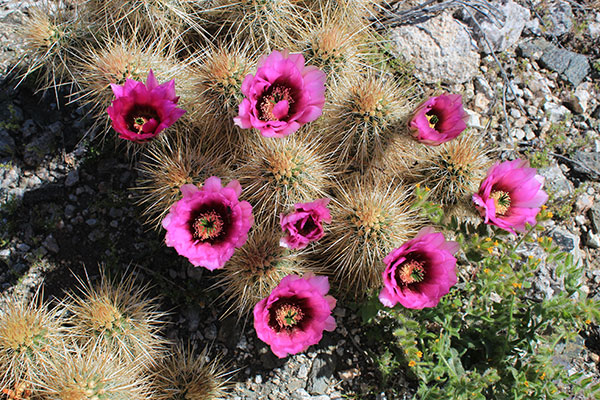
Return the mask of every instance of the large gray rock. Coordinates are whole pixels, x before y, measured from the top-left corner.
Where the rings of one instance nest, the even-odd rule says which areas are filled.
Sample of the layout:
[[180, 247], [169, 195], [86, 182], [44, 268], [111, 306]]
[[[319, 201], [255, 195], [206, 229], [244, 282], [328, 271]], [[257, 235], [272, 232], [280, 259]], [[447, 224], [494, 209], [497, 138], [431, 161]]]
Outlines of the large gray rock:
[[414, 64], [416, 70], [415, 75], [427, 83], [437, 83], [441, 81], [451, 83], [463, 83], [469, 81], [478, 73], [480, 58], [476, 45], [471, 38], [467, 27], [452, 17], [449, 13], [445, 12], [436, 17], [415, 25], [406, 25], [392, 29], [392, 37], [395, 49], [399, 56], [409, 60]]
[[558, 47], [543, 39], [536, 39], [522, 42], [519, 46], [519, 50], [524, 57], [528, 57], [537, 60], [541, 66], [550, 70], [555, 71], [561, 74], [562, 78], [577, 86], [590, 73], [590, 66], [587, 57]]
[[574, 17], [571, 6], [567, 1], [561, 0], [556, 0], [551, 2], [547, 8], [547, 11], [544, 15], [544, 34], [551, 36], [561, 36], [569, 32], [573, 26], [573, 19]]
[[330, 385], [330, 380], [332, 379], [335, 368], [335, 360], [333, 355], [325, 354], [319, 354], [314, 360], [309, 375], [306, 389], [310, 394], [317, 395], [325, 394]]
[[547, 192], [552, 195], [555, 201], [567, 201], [574, 192], [574, 185], [565, 176], [562, 171], [557, 165], [554, 165], [549, 167], [539, 169], [538, 172], [545, 178], [544, 187]]
[[550, 235], [562, 251], [573, 255], [577, 264], [582, 258], [582, 252], [580, 248], [580, 237], [577, 235], [572, 233], [565, 228], [558, 226], [551, 231]]
[[517, 43], [526, 24], [530, 21], [531, 17], [529, 9], [523, 7], [511, 0], [493, 1], [492, 4], [501, 14], [503, 20], [491, 20], [479, 13], [472, 13], [477, 20], [477, 24], [473, 21], [470, 15], [463, 11], [465, 21], [470, 25], [479, 44], [480, 50], [486, 53], [491, 53], [485, 39], [489, 42], [494, 52], [504, 51], [511, 46]]
[[600, 180], [600, 153], [596, 152], [589, 153], [580, 151], [574, 153], [573, 159], [577, 162], [573, 164], [574, 170], [589, 177], [590, 179], [595, 180]]

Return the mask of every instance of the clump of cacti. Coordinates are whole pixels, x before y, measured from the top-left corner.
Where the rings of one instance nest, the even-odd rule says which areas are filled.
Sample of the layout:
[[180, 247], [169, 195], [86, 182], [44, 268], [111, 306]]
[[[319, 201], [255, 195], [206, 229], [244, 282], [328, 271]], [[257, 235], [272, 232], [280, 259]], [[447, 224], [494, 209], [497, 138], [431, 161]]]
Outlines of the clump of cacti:
[[[194, 265], [215, 271], [226, 304], [222, 314], [236, 313], [242, 319], [287, 276], [315, 273], [332, 275], [332, 293], [359, 300], [380, 290], [386, 269], [385, 257], [415, 236], [424, 224], [414, 207], [414, 185], [426, 187], [432, 199], [455, 211], [469, 202], [490, 164], [488, 150], [474, 134], [460, 136], [467, 121], [460, 94], [441, 94], [418, 103], [413, 76], [393, 68], [385, 37], [374, 25], [384, 0], [251, 0], [185, 1], [181, 0], [89, 1], [73, 0], [68, 7], [35, 11], [21, 29], [31, 62], [27, 73], [43, 68], [42, 86], [70, 84], [72, 99], [88, 105], [98, 125], [106, 127], [103, 133], [122, 139], [130, 150], [141, 176], [135, 189], [147, 223], [166, 230], [165, 242]], [[148, 366], [161, 359], [165, 350], [159, 331], [162, 316], [129, 277], [115, 287], [103, 277], [98, 288], [86, 283], [81, 294], [70, 294], [67, 306], [73, 321], [69, 331], [81, 338], [94, 337], [94, 348], [112, 356], [105, 358], [87, 354], [86, 338], [77, 340], [76, 363], [84, 359], [100, 368], [116, 360]], [[173, 386], [171, 399], [186, 391], [192, 400], [220, 396], [219, 384], [209, 388], [195, 383], [206, 367], [182, 352], [162, 366], [185, 370], [183, 376], [171, 371], [154, 384]], [[263, 310], [275, 310], [265, 325], [290, 335], [305, 333], [302, 321], [312, 321], [318, 313], [289, 293], [286, 302], [267, 305]], [[398, 292], [427, 285], [425, 256], [387, 267], [400, 272]], [[323, 296], [330, 290], [327, 279], [309, 278]], [[329, 296], [326, 316], [328, 321], [336, 300]], [[499, 190], [484, 207], [498, 206]], [[79, 382], [92, 391], [97, 390], [90, 382]], [[508, 212], [507, 199], [497, 210]], [[47, 389], [43, 390], [57, 396], [61, 389]], [[288, 348], [281, 355], [301, 350]], [[319, 203], [320, 214], [310, 205]], [[181, 389], [188, 384], [197, 389]]]

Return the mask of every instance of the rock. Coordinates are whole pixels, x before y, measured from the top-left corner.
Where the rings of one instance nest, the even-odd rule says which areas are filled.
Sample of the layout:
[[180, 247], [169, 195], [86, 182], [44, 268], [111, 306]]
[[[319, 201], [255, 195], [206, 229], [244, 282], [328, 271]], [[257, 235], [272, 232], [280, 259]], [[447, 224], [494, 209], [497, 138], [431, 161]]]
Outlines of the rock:
[[588, 21], [587, 30], [588, 35], [593, 39], [599, 38], [600, 36], [600, 12], [595, 13], [595, 20], [590, 20]]
[[592, 228], [595, 233], [600, 233], [600, 205], [599, 203], [595, 203], [588, 211], [588, 215], [590, 219]]
[[26, 164], [33, 166], [39, 164], [45, 155], [53, 153], [55, 148], [55, 136], [53, 132], [49, 130], [45, 130], [42, 134], [34, 136], [33, 140], [25, 146], [23, 157]]
[[485, 53], [490, 53], [490, 49], [485, 40], [486, 38], [490, 44], [493, 52], [500, 52], [505, 50], [516, 43], [519, 39], [523, 30], [528, 22], [531, 18], [530, 11], [511, 0], [507, 1], [495, 1], [491, 2], [493, 7], [501, 13], [503, 21], [499, 27], [496, 23], [497, 21], [493, 21], [478, 13], [472, 13], [477, 20], [477, 24], [466, 11], [463, 11], [463, 17], [468, 25], [471, 27], [474, 35], [478, 41], [480, 50]]
[[30, 206], [35, 204], [44, 203], [55, 201], [59, 201], [63, 200], [65, 195], [63, 186], [59, 184], [47, 184], [33, 190], [28, 191], [24, 193], [23, 198], [23, 204], [26, 206]]
[[595, 180], [600, 179], [600, 153], [594, 152], [589, 153], [581, 151], [576, 151], [573, 158], [576, 162], [572, 164], [573, 169], [577, 172], [582, 174], [590, 179]]
[[19, 251], [24, 253], [29, 251], [31, 248], [30, 246], [24, 243], [21, 243], [16, 246], [16, 247]]
[[485, 94], [479, 92], [475, 95], [474, 100], [474, 107], [479, 111], [483, 112], [487, 112], [489, 108], [491, 101], [487, 98]]
[[220, 326], [217, 337], [219, 341], [223, 342], [228, 348], [233, 349], [237, 347], [242, 331], [237, 325], [238, 319], [234, 316], [229, 316], [221, 321]]
[[586, 244], [588, 247], [596, 249], [600, 248], [600, 235], [593, 233], [589, 230], [586, 235]]
[[50, 233], [41, 244], [49, 251], [53, 253], [57, 254], [60, 250], [59, 246], [55, 238]]
[[[527, 79], [529, 89], [538, 96], [551, 95], [552, 91], [549, 86], [550, 82], [544, 75], [537, 71], [533, 71]], [[535, 116], [535, 113], [532, 113], [531, 116]]]
[[543, 18], [544, 20], [544, 33], [548, 36], [561, 36], [569, 32], [572, 28], [574, 15], [571, 6], [567, 1], [559, 0], [555, 0], [546, 8], [546, 12]]
[[553, 229], [550, 235], [553, 239], [556, 244], [560, 247], [562, 252], [571, 253], [574, 257], [576, 263], [582, 259], [582, 253], [579, 247], [580, 245], [580, 240], [579, 236], [572, 233], [563, 227], [558, 226]]
[[335, 361], [334, 356], [327, 354], [320, 354], [313, 361], [308, 378], [306, 390], [313, 395], [325, 394], [330, 385], [329, 381], [333, 376], [335, 368]]
[[452, 17], [450, 13], [446, 12], [419, 24], [402, 26], [392, 29], [392, 38], [397, 54], [409, 60], [414, 63], [416, 76], [427, 83], [437, 83], [441, 81], [451, 83], [463, 83], [468, 81], [478, 74], [480, 57], [466, 27]]
[[3, 129], [0, 129], [0, 156], [12, 156], [14, 153], [16, 145], [14, 140], [7, 130]]
[[489, 100], [493, 100], [495, 96], [493, 90], [489, 84], [485, 77], [481, 76], [476, 76], [473, 81], [476, 92], [483, 95]]
[[587, 113], [589, 106], [589, 102], [592, 96], [590, 92], [592, 84], [588, 82], [586, 82], [579, 85], [575, 90], [574, 97], [577, 102], [577, 104], [582, 111], [582, 113]]
[[23, 135], [23, 137], [27, 139], [28, 138], [36, 133], [37, 133], [37, 126], [35, 122], [31, 119], [27, 119], [23, 124], [21, 131]]
[[79, 171], [77, 170], [73, 170], [68, 173], [66, 178], [65, 181], [65, 186], [69, 187], [73, 186], [79, 182]]
[[466, 109], [465, 110], [466, 114], [468, 115], [467, 126], [471, 128], [481, 129], [485, 129], [481, 122], [481, 115], [477, 112]]
[[589, 62], [586, 56], [560, 48], [543, 39], [539, 38], [520, 43], [518, 48], [522, 56], [531, 58], [538, 61], [541, 66], [550, 70], [558, 72], [562, 78], [568, 81], [574, 85], [579, 85], [585, 77], [589, 74], [590, 70]]
[[570, 113], [569, 109], [568, 109], [562, 105], [557, 104], [550, 102], [546, 102], [543, 107], [548, 117], [548, 120], [553, 123], [557, 123], [565, 120]]

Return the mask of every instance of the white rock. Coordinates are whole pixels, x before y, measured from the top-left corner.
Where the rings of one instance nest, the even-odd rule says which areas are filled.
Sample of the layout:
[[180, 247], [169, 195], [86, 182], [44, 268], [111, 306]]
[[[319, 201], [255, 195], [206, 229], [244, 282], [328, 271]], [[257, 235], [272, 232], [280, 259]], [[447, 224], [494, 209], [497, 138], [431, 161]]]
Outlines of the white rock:
[[567, 108], [561, 105], [554, 103], [550, 102], [546, 102], [543, 107], [548, 117], [549, 122], [556, 123], [565, 120], [566, 116], [571, 113]]
[[441, 81], [451, 83], [463, 83], [468, 81], [478, 74], [480, 57], [475, 44], [472, 40], [466, 27], [452, 17], [450, 13], [445, 12], [420, 24], [402, 26], [392, 30], [392, 38], [397, 54], [413, 62], [416, 70], [415, 75], [427, 83], [437, 83]]
[[526, 135], [524, 131], [525, 130], [520, 129], [516, 128], [518, 129], [514, 129], [512, 133], [518, 140], [522, 140], [524, 139]]
[[485, 112], [489, 109], [490, 101], [486, 96], [486, 95], [480, 92], [479, 92], [475, 95], [474, 102], [474, 107], [480, 111]]
[[592, 97], [590, 93], [592, 83], [588, 82], [585, 82], [577, 86], [575, 90], [574, 97], [583, 111], [583, 113], [586, 113], [589, 107], [589, 102]]
[[484, 127], [481, 122], [481, 115], [477, 112], [466, 109], [465, 108], [465, 112], [468, 114], [469, 118], [467, 122], [467, 126], [473, 128], [480, 129], [484, 129]]
[[586, 241], [587, 246], [595, 249], [600, 248], [600, 235], [596, 234], [594, 234], [591, 230], [587, 232], [587, 236]]
[[481, 29], [471, 20], [470, 15], [466, 19], [467, 23], [472, 27], [474, 34], [478, 39], [480, 50], [486, 53], [490, 52], [489, 48], [484, 38], [485, 37], [492, 47], [492, 51], [497, 52], [503, 51], [516, 43], [519, 39], [524, 28], [531, 18], [529, 9], [523, 7], [511, 0], [507, 1], [496, 1], [490, 2], [502, 15], [504, 21], [492, 21], [476, 13], [473, 14], [477, 20]]
[[594, 39], [600, 37], [600, 12], [595, 13], [595, 20], [590, 20], [588, 23], [587, 28], [587, 32], [590, 37]]
[[551, 82], [545, 77], [537, 71], [532, 71], [531, 76], [527, 79], [528, 83], [528, 88], [535, 94], [541, 95], [539, 94], [547, 95], [551, 94], [550, 86]]

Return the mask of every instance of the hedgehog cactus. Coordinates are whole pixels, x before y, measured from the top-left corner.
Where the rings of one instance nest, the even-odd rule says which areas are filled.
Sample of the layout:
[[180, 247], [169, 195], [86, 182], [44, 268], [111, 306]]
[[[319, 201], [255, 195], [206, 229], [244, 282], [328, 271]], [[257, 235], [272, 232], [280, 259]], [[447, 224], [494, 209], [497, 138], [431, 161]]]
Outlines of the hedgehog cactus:
[[[222, 312], [246, 318], [257, 302], [268, 296], [285, 276], [324, 272], [331, 274], [332, 291], [361, 298], [381, 290], [385, 256], [415, 236], [421, 227], [408, 183], [430, 188], [430, 197], [446, 207], [462, 205], [476, 189], [490, 161], [480, 139], [463, 133], [466, 117], [458, 94], [445, 94], [427, 99], [416, 99], [412, 75], [390, 68], [387, 51], [381, 51], [384, 40], [371, 23], [384, 3], [378, 0], [138, 0], [126, 2], [111, 0], [78, 0], [62, 11], [38, 9], [22, 32], [31, 64], [27, 73], [44, 68], [43, 85], [72, 84], [72, 99], [88, 106], [98, 125], [116, 141], [118, 134], [108, 129], [107, 109], [113, 119], [115, 130], [128, 139], [141, 175], [136, 190], [147, 223], [167, 229], [166, 243], [185, 255], [192, 264], [220, 270], [217, 280], [229, 307]], [[111, 354], [109, 362], [78, 350], [76, 364], [85, 359], [102, 367], [116, 361], [147, 366], [163, 355], [163, 342], [158, 333], [162, 315], [130, 278], [112, 287], [104, 276], [98, 288], [85, 283], [81, 295], [71, 294], [67, 307], [73, 315], [72, 331], [81, 338], [96, 338], [95, 347]], [[318, 199], [330, 199], [331, 223], [301, 244], [282, 240], [280, 216]], [[231, 218], [233, 206], [200, 186], [207, 181], [232, 182], [240, 202], [253, 208], [254, 225]], [[0, 367], [27, 372], [40, 337], [52, 339], [56, 329], [47, 328], [10, 339], [28, 347], [16, 361], [0, 354]], [[45, 388], [50, 397], [81, 398], [61, 391], [98, 393], [98, 382], [76, 381], [78, 388]], [[204, 368], [180, 353], [179, 360], [166, 362], [192, 375]], [[243, 232], [218, 260], [199, 260], [207, 254], [217, 253], [231, 232]], [[181, 382], [192, 384], [194, 380], [169, 374], [160, 385]], [[6, 323], [0, 320], [0, 346], [7, 346]], [[202, 198], [202, 209], [192, 210], [192, 198]], [[140, 101], [141, 93], [154, 93], [152, 102]], [[211, 396], [189, 394], [197, 389], [189, 389], [187, 398], [203, 399]], [[299, 236], [315, 229], [314, 219]], [[24, 318], [26, 329], [38, 329]], [[67, 378], [72, 371], [57, 371]], [[127, 395], [136, 399], [142, 391]]]

